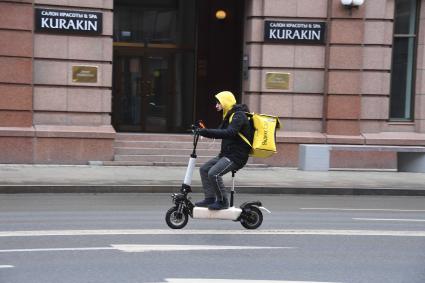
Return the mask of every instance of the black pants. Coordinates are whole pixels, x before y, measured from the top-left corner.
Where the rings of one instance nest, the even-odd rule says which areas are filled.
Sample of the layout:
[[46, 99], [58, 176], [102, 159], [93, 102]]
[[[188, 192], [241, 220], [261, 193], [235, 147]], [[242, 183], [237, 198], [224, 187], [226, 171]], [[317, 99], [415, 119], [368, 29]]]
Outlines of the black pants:
[[226, 157], [215, 157], [204, 164], [200, 169], [200, 174], [205, 196], [207, 198], [215, 198], [218, 200], [223, 200], [223, 198], [227, 198], [227, 193], [223, 181], [222, 176], [227, 173], [233, 170], [238, 170], [239, 166], [228, 158]]

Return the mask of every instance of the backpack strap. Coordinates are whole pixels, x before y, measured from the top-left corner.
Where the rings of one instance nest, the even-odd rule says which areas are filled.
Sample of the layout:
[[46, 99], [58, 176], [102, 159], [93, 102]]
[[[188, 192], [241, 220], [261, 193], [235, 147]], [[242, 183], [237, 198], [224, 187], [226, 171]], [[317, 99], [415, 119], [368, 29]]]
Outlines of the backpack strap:
[[[246, 143], [251, 147], [252, 147], [252, 145], [246, 137], [240, 132], [238, 132], [238, 134], [242, 140]], [[229, 122], [230, 124], [235, 113], [232, 113], [230, 117], [229, 118]], [[247, 116], [248, 120], [250, 120], [250, 117]], [[246, 111], [245, 113], [247, 114]]]

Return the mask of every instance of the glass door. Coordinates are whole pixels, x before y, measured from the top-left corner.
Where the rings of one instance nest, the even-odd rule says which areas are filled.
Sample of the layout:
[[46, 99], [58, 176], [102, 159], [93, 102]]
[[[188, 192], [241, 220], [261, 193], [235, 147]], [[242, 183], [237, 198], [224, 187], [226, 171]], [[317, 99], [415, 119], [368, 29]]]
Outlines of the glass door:
[[174, 66], [173, 57], [165, 55], [160, 56], [146, 55], [142, 56], [130, 55], [118, 55], [115, 59], [115, 74], [113, 110], [114, 114], [113, 123], [117, 131], [133, 131], [160, 132], [173, 131], [174, 124], [172, 121], [175, 114], [175, 100], [176, 96], [174, 90]]
[[114, 5], [114, 42], [112, 123], [117, 131], [148, 132], [187, 132], [193, 122], [194, 116], [195, 40], [195, 0], [115, 0]]

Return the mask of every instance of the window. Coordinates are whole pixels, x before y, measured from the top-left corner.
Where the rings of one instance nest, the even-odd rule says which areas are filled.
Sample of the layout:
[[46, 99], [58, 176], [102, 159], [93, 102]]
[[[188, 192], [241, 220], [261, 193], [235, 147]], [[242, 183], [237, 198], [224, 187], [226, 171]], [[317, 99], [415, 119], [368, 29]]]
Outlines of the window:
[[114, 7], [114, 41], [119, 42], [126, 42], [162, 44], [183, 44], [192, 47], [194, 46], [195, 20], [195, 1], [175, 0], [116, 0]]
[[395, 11], [394, 34], [392, 60], [391, 83], [390, 106], [390, 119], [404, 121], [409, 120], [413, 120], [413, 105], [415, 74], [415, 55], [417, 39], [417, 29], [419, 5], [417, 0], [395, 0]]

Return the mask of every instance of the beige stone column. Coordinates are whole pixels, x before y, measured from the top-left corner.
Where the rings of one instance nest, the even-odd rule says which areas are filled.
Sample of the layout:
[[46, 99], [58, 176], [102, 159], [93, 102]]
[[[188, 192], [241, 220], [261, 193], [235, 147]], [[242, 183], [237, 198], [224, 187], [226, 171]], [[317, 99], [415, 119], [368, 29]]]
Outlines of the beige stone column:
[[332, 9], [328, 32], [329, 39], [328, 74], [327, 89], [324, 94], [326, 103], [324, 116], [326, 120], [325, 132], [330, 135], [358, 136], [360, 132], [361, 94], [363, 61], [362, 58], [362, 48], [364, 33], [364, 23], [363, 19], [365, 11], [364, 5], [350, 11], [342, 6], [340, 0], [332, 0]]
[[33, 103], [32, 96], [32, 68], [33, 46], [32, 38], [33, 22], [33, 15], [32, 0], [23, 0], [15, 1], [0, 1], [0, 146], [0, 163], [10, 163], [14, 162], [25, 163], [32, 161], [32, 138], [34, 135], [32, 124], [33, 119], [32, 112]]
[[417, 59], [416, 82], [416, 86], [415, 105], [414, 103], [415, 111], [414, 117], [415, 121], [415, 131], [421, 133], [425, 133], [425, 6], [422, 2], [421, 9], [419, 19], [418, 32], [418, 36], [417, 40], [418, 44], [417, 51]]
[[[35, 0], [35, 8], [95, 12], [101, 13], [103, 18], [103, 29], [101, 35], [72, 34], [48, 32], [34, 34], [34, 127], [36, 135], [34, 146], [34, 163], [43, 163], [85, 164], [92, 160], [112, 160], [113, 156], [112, 144], [115, 136], [115, 132], [111, 125], [111, 118], [112, 56], [113, 0], [89, 0], [85, 1], [73, 0], [62, 1], [42, 0]], [[97, 68], [97, 82], [84, 83], [73, 80], [72, 71], [74, 66], [87, 66]]]
[[[12, 0], [0, 1], [0, 163], [44, 163], [85, 164], [90, 160], [111, 160], [113, 156], [112, 145], [116, 134], [110, 123], [111, 104], [113, 0], [90, 0], [86, 1], [74, 0]], [[103, 14], [103, 33], [97, 36], [75, 35], [56, 33], [34, 33], [34, 9], [39, 7], [48, 9], [77, 10], [99, 12]], [[98, 79], [96, 83], [77, 84], [72, 79], [72, 69], [73, 65], [83, 65], [96, 66], [98, 70]]]
[[[327, 97], [328, 101], [325, 114], [327, 122], [326, 131], [328, 143], [368, 144], [373, 143], [381, 144], [385, 142], [379, 134], [374, 142], [368, 133], [379, 133], [386, 130], [396, 130], [388, 123], [389, 109], [391, 54], [393, 23], [394, 0], [382, 0], [366, 1], [359, 9], [353, 8], [351, 12], [342, 6], [340, 0], [333, 0], [330, 30], [330, 40], [329, 73]], [[386, 168], [395, 168], [395, 157], [393, 153], [340, 152], [333, 154], [332, 167], [350, 167], [367, 168], [371, 167]]]
[[[245, 26], [245, 53], [249, 58], [248, 80], [244, 80], [244, 102], [248, 104], [252, 111], [271, 114], [279, 117], [283, 127], [278, 133], [278, 155], [260, 161], [271, 165], [296, 166], [298, 162], [298, 143], [325, 143], [325, 138], [322, 132], [324, 79], [325, 70], [325, 46], [321, 44], [296, 44], [288, 42], [280, 42], [272, 43], [264, 41], [264, 20], [303, 22], [326, 22], [328, 0], [247, 0]], [[289, 89], [275, 89], [267, 86], [266, 81], [267, 74], [273, 72], [290, 74]]]
[[361, 131], [363, 134], [368, 133], [377, 133], [387, 131], [395, 132], [402, 131], [400, 132], [408, 131], [408, 129], [402, 129], [397, 126], [389, 123], [391, 63], [393, 38], [394, 0], [377, 0], [375, 1], [365, 1], [365, 29], [363, 45], [363, 67], [362, 82], [361, 113]]

